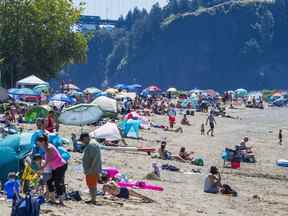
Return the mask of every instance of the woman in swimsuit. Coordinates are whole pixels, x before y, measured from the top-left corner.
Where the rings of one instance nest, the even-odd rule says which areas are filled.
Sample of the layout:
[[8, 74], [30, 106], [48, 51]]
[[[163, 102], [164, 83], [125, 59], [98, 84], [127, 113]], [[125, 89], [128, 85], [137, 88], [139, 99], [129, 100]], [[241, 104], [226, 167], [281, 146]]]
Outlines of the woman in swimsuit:
[[128, 199], [132, 197], [138, 198], [142, 200], [144, 202], [153, 202], [155, 201], [147, 197], [132, 190], [126, 189], [128, 188], [120, 187], [121, 188], [117, 187], [114, 183], [108, 183], [110, 184], [106, 184], [103, 186], [103, 190], [104, 194], [110, 194], [111, 196], [123, 199]]

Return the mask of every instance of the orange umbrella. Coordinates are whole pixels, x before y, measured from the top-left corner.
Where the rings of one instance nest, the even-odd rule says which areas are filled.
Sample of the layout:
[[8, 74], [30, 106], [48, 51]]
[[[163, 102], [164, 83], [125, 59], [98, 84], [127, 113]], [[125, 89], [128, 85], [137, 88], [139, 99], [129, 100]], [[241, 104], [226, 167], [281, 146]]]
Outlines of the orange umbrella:
[[282, 95], [282, 93], [280, 92], [276, 92], [271, 95], [274, 97], [281, 97]]

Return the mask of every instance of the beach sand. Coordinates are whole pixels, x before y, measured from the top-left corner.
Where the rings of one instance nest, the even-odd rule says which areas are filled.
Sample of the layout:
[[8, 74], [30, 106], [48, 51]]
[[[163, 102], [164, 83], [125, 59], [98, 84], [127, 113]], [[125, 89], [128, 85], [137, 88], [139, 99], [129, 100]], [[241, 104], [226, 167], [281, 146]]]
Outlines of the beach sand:
[[[133, 179], [141, 179], [152, 170], [151, 165], [153, 161], [162, 164], [168, 163], [178, 167], [185, 172], [189, 172], [193, 168], [201, 168], [201, 174], [188, 174], [165, 171], [160, 172], [162, 181], [150, 181], [150, 182], [165, 187], [163, 192], [137, 190], [141, 193], [153, 199], [156, 203], [141, 203], [137, 200], [121, 201], [117, 202], [100, 198], [98, 199], [102, 206], [94, 206], [88, 205], [83, 202], [67, 201], [65, 207], [57, 207], [44, 204], [41, 208], [41, 215], [58, 216], [89, 216], [96, 215], [131, 216], [140, 215], [150, 216], [155, 215], [177, 216], [218, 215], [241, 216], [288, 215], [288, 191], [287, 186], [288, 180], [287, 176], [288, 168], [278, 168], [274, 162], [278, 159], [288, 159], [288, 141], [287, 137], [288, 131], [287, 123], [288, 109], [274, 108], [268, 108], [264, 110], [248, 109], [229, 110], [229, 115], [241, 117], [238, 119], [216, 118], [216, 137], [200, 136], [200, 124], [206, 120], [206, 114], [198, 113], [194, 116], [189, 118], [193, 126], [183, 126], [184, 133], [165, 132], [161, 129], [141, 130], [141, 136], [149, 141], [139, 141], [127, 139], [128, 144], [132, 146], [140, 146], [157, 147], [161, 145], [155, 140], [167, 139], [167, 149], [176, 154], [182, 146], [195, 152], [195, 157], [202, 157], [205, 162], [204, 167], [199, 167], [174, 161], [165, 161], [153, 159], [145, 153], [131, 152], [102, 151], [103, 167], [112, 166], [116, 167]], [[255, 148], [257, 164], [242, 164], [240, 170], [224, 169], [221, 154], [225, 147], [233, 147], [238, 144], [243, 136], [249, 136], [249, 144]], [[238, 192], [238, 198], [219, 194], [214, 195], [203, 193], [203, 181], [211, 165], [216, 165], [220, 168], [222, 175], [222, 182], [228, 184]], [[72, 153], [72, 159], [69, 164], [69, 169], [66, 175], [66, 181], [69, 190], [80, 190], [83, 199], [88, 199], [88, 191], [83, 180], [81, 164], [81, 154]], [[69, 139], [71, 132], [80, 133], [80, 128], [75, 127], [61, 126], [61, 134]], [[10, 215], [10, 210], [5, 202], [0, 201], [0, 215]], [[167, 117], [159, 116], [152, 116], [153, 122], [160, 124], [167, 124]], [[284, 139], [283, 146], [279, 145], [277, 140], [279, 127], [283, 129]], [[92, 131], [94, 127], [85, 127], [84, 130]], [[118, 203], [123, 202], [123, 206]]]

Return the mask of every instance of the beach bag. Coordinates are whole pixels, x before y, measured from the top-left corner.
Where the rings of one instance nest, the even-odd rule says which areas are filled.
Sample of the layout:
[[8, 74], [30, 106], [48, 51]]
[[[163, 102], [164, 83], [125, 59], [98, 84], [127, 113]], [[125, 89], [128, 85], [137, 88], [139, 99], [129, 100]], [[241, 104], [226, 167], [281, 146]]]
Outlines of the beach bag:
[[30, 195], [28, 195], [24, 198], [18, 194], [14, 197], [13, 202], [11, 216], [39, 216], [40, 214], [40, 206], [44, 201], [43, 197], [41, 197], [35, 198]]
[[199, 166], [204, 166], [204, 160], [202, 158], [198, 158], [194, 160], [193, 163], [194, 165]]
[[74, 191], [70, 192], [66, 194], [67, 200], [77, 201], [81, 201], [82, 199], [79, 191]]
[[227, 184], [223, 184], [222, 186], [221, 193], [227, 195], [237, 196], [237, 192], [234, 190], [228, 185]]
[[162, 165], [162, 170], [163, 170], [176, 171], [174, 172], [180, 171], [180, 169], [172, 165], [167, 164], [163, 164], [165, 165]]

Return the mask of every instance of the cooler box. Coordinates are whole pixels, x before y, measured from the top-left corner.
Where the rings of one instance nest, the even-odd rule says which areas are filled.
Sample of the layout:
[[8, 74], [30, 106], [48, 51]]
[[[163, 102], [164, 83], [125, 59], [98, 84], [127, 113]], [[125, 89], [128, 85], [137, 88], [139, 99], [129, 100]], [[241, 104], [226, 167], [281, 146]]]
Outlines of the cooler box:
[[231, 161], [231, 168], [234, 169], [239, 169], [240, 167], [240, 162], [238, 161]]

